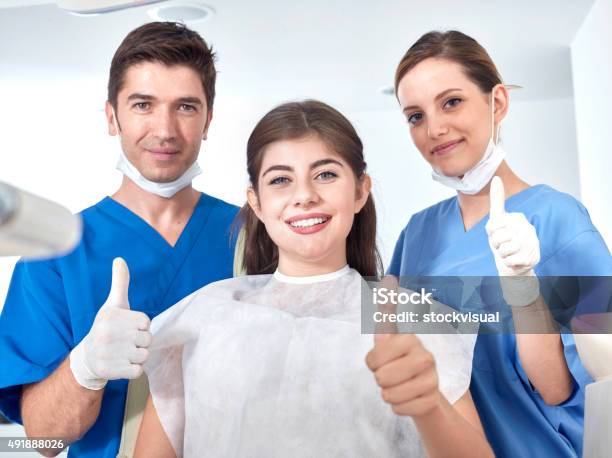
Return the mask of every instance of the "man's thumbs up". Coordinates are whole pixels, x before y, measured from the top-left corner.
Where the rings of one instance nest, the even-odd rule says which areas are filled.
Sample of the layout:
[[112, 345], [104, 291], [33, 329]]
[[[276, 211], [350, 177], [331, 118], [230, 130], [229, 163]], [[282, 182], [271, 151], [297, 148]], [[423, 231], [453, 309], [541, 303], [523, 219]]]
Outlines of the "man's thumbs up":
[[70, 357], [70, 366], [77, 382], [85, 388], [95, 390], [103, 388], [108, 380], [138, 378], [142, 373], [144, 364], [148, 357], [148, 349], [153, 338], [149, 331], [150, 319], [142, 312], [130, 310], [128, 295], [130, 276], [128, 266], [123, 259], [117, 258], [113, 261], [110, 291], [106, 301], [99, 310], [89, 333], [72, 351]]
[[115, 258], [112, 267], [112, 272], [111, 287], [107, 301], [104, 306], [116, 307], [130, 310], [128, 295], [130, 276], [129, 269], [125, 261], [121, 258]]

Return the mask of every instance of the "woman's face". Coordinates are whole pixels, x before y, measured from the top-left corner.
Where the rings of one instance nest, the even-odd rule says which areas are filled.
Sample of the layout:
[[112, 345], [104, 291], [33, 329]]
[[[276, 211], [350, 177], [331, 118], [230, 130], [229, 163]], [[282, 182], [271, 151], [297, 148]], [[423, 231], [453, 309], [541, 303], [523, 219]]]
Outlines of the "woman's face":
[[[398, 98], [405, 117], [410, 127], [410, 132], [414, 143], [425, 159], [440, 173], [447, 176], [461, 177], [482, 158], [491, 136], [492, 119], [491, 115], [490, 94], [483, 93], [478, 86], [465, 75], [460, 64], [446, 59], [428, 58], [418, 64], [401, 79], [398, 86]], [[496, 122], [502, 121], [500, 115], [502, 111], [496, 110]]]
[[250, 205], [264, 225], [270, 237], [279, 248], [279, 269], [288, 275], [312, 272], [318, 273], [340, 268], [346, 264], [346, 239], [351, 229], [355, 214], [361, 210], [367, 199], [370, 187], [369, 176], [358, 181], [350, 165], [315, 135], [300, 139], [275, 142], [266, 147], [258, 180], [258, 194], [250, 187], [247, 194]]

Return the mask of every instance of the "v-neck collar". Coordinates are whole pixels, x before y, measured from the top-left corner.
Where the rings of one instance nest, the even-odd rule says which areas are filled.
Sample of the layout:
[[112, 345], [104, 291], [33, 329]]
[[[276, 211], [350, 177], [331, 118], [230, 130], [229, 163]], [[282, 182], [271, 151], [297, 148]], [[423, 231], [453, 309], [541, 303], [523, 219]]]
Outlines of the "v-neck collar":
[[108, 196], [99, 203], [97, 207], [121, 223], [129, 227], [146, 240], [157, 248], [163, 251], [181, 251], [183, 245], [187, 244], [191, 245], [188, 240], [193, 239], [194, 232], [198, 234], [208, 218], [210, 212], [206, 212], [205, 218], [200, 217], [205, 211], [209, 198], [206, 194], [201, 193], [199, 198], [189, 219], [173, 247], [160, 233], [141, 217], [120, 203]]
[[[454, 213], [453, 222], [458, 225], [458, 230], [466, 235], [470, 234], [483, 227], [489, 221], [489, 213], [485, 214], [481, 219], [468, 230], [465, 230], [465, 227], [457, 195], [452, 198], [452, 210]], [[542, 184], [538, 184], [527, 188], [507, 198], [504, 204], [507, 211], [512, 211], [515, 209], [531, 197], [546, 185]]]
[[[176, 299], [170, 293], [185, 264], [196, 250], [198, 242], [203, 236], [209, 226], [209, 221], [214, 221], [214, 212], [220, 201], [202, 192], [192, 214], [173, 248], [151, 225], [124, 206], [109, 197], [104, 198], [94, 208], [108, 218], [112, 219], [118, 227], [112, 230], [119, 233], [123, 229], [128, 239], [118, 244], [132, 243], [138, 245], [127, 250], [136, 257], [138, 253], [146, 253], [146, 261], [153, 270], [148, 271], [148, 293], [138, 305], [138, 310], [145, 312], [151, 318], [174, 303]], [[114, 255], [119, 253], [108, 253]]]

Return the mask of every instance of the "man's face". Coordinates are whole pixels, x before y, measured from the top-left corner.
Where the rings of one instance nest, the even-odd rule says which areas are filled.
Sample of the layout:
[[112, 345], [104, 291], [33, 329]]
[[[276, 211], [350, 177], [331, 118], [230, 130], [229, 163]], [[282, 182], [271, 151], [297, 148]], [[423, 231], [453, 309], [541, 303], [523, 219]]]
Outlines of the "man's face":
[[117, 110], [114, 114], [110, 102], [106, 103], [106, 112], [110, 136], [120, 134], [122, 148], [129, 161], [150, 181], [162, 183], [176, 180], [196, 161], [202, 140], [206, 138], [208, 127], [213, 113], [208, 110], [202, 81], [196, 71], [184, 65], [169, 66], [156, 62], [143, 62], [129, 67], [124, 76], [124, 83], [117, 96]]

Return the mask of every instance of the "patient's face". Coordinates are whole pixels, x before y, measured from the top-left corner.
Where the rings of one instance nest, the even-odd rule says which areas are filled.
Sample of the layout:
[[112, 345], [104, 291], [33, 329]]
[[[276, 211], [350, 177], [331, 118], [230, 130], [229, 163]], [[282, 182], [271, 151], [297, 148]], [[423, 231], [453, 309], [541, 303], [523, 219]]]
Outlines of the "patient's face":
[[249, 190], [249, 202], [264, 225], [269, 235], [279, 249], [279, 270], [288, 275], [313, 275], [337, 270], [346, 264], [346, 239], [351, 229], [355, 214], [359, 212], [367, 200], [370, 185], [368, 180], [357, 180], [349, 164], [316, 136], [309, 136], [301, 139], [280, 141], [268, 146], [265, 150], [258, 181], [258, 195]]

